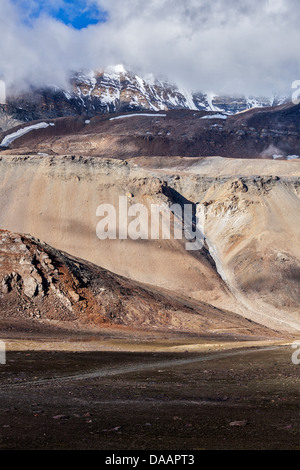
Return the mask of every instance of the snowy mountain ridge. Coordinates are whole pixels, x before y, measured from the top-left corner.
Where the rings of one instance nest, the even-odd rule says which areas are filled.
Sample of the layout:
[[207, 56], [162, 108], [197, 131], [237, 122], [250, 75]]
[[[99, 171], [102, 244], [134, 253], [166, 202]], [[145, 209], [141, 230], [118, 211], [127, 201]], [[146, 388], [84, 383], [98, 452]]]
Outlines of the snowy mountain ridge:
[[145, 77], [141, 77], [125, 69], [124, 65], [110, 66], [103, 70], [92, 72], [82, 72], [75, 74], [71, 80], [73, 87], [73, 94], [66, 94], [67, 98], [78, 99], [83, 103], [94, 98], [101, 102], [104, 112], [116, 112], [125, 108], [129, 111], [139, 110], [165, 111], [171, 109], [184, 109], [222, 112], [232, 114], [252, 108], [279, 105], [286, 101], [286, 98], [263, 98], [238, 96], [234, 97], [219, 96], [212, 93], [192, 92], [178, 85], [157, 79], [151, 74]]
[[127, 70], [122, 64], [95, 71], [76, 71], [71, 76], [69, 85], [66, 90], [56, 86], [49, 86], [37, 89], [33, 88], [29, 91], [9, 96], [5, 105], [0, 105], [0, 129], [6, 130], [23, 122], [69, 116], [90, 116], [109, 113], [117, 113], [150, 111], [154, 112], [183, 109], [198, 111], [209, 111], [231, 115], [256, 107], [276, 106], [290, 100], [285, 98], [263, 98], [239, 96], [219, 96], [212, 93], [202, 92], [192, 92], [181, 86], [155, 77], [151, 74], [143, 77], [134, 72]]

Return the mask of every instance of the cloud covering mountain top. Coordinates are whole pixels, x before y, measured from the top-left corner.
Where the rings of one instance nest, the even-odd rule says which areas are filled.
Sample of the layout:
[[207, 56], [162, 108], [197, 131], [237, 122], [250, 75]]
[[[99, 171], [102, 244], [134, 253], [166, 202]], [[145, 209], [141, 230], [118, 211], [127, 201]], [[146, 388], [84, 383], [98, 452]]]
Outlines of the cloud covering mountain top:
[[[75, 1], [53, 0], [46, 2], [27, 1], [26, 14], [22, 0], [2, 0], [0, 14], [0, 72], [9, 89], [29, 85], [49, 85], [66, 86], [69, 71], [81, 69], [96, 69], [121, 62], [141, 74], [152, 73], [178, 83], [192, 90], [203, 90], [218, 93], [240, 93], [262, 95], [290, 92], [292, 82], [300, 78], [300, 66], [298, 49], [299, 39], [300, 4], [298, 0], [219, 0], [210, 1], [204, 0], [86, 0]], [[86, 23], [79, 30], [62, 13], [70, 2], [75, 10], [80, 3], [81, 13], [86, 15], [93, 10], [93, 24]], [[38, 13], [29, 15], [38, 5]], [[43, 3], [48, 4], [48, 9], [42, 9]]]

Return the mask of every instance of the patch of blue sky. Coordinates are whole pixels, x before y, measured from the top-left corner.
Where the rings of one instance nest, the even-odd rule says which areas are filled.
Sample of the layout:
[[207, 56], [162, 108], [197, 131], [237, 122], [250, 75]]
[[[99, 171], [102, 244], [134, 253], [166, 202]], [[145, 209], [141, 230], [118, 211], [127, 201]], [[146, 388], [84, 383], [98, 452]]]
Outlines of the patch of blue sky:
[[79, 30], [95, 24], [102, 23], [107, 20], [107, 15], [105, 11], [100, 10], [96, 2], [89, 0], [11, 0], [20, 10], [24, 23], [30, 26], [36, 20], [43, 15], [47, 15], [67, 25]]

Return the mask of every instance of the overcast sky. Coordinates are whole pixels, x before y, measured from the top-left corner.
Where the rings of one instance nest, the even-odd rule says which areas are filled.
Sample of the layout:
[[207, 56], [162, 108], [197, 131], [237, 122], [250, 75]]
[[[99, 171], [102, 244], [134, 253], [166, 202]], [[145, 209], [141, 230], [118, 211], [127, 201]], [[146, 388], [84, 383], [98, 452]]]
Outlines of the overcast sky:
[[0, 73], [9, 87], [22, 87], [29, 83], [35, 85], [55, 84], [59, 86], [65, 85], [70, 70], [95, 69], [122, 63], [142, 75], [152, 73], [178, 83], [193, 91], [202, 91], [218, 93], [240, 93], [262, 95], [270, 95], [274, 93], [290, 93], [293, 80], [300, 80], [300, 0], [96, 0], [1, 0], [0, 19]]

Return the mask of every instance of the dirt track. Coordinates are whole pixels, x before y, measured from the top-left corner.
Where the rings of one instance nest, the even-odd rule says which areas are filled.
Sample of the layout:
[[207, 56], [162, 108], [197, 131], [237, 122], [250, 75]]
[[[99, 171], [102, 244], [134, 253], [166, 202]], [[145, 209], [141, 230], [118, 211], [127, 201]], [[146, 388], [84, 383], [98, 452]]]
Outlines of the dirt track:
[[254, 349], [250, 349], [225, 352], [215, 354], [203, 355], [200, 357], [195, 357], [183, 359], [173, 359], [171, 358], [166, 361], [154, 362], [146, 363], [142, 362], [138, 364], [130, 365], [124, 365], [120, 367], [116, 367], [107, 369], [102, 369], [89, 372], [80, 373], [75, 375], [61, 375], [43, 379], [26, 381], [19, 383], [13, 383], [8, 385], [0, 386], [0, 390], [6, 388], [14, 388], [20, 386], [25, 386], [45, 384], [60, 384], [66, 382], [81, 381], [89, 379], [94, 379], [127, 375], [125, 374], [144, 372], [155, 370], [158, 368], [166, 368], [170, 370], [177, 367], [182, 367], [202, 362], [211, 361], [237, 356], [241, 356], [264, 351], [275, 351], [283, 346], [261, 346]]
[[[292, 348], [287, 345], [272, 344], [259, 346], [248, 343], [240, 344], [240, 349], [233, 350], [231, 344], [222, 343], [216, 351], [213, 339], [206, 343], [199, 338], [198, 347], [196, 338], [169, 338], [165, 335], [155, 341], [151, 338], [146, 344], [138, 341], [127, 343], [127, 352], [124, 337], [114, 343], [115, 350], [100, 350], [99, 343], [85, 341], [85, 351], [77, 341], [70, 341], [63, 350], [47, 349], [47, 341], [40, 341], [37, 350], [22, 350], [21, 342], [14, 340], [15, 350], [11, 349], [11, 342], [7, 355], [7, 364], [1, 366], [1, 382], [0, 449], [55, 449], [150, 450], [243, 449], [299, 449], [299, 391], [298, 366], [293, 365], [291, 360]], [[109, 349], [113, 342], [103, 341], [102, 348]]]

